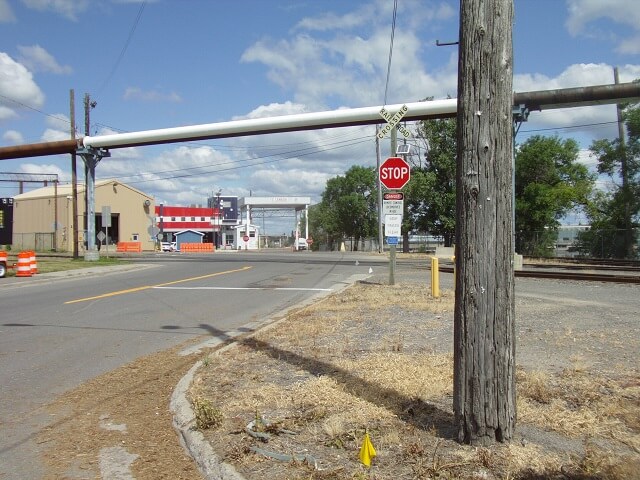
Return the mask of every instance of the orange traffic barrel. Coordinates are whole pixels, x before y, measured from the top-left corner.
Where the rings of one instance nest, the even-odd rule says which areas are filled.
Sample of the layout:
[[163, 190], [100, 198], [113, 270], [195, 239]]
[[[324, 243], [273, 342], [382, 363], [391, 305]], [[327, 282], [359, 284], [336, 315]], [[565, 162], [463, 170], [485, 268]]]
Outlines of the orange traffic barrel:
[[36, 255], [34, 251], [29, 251], [30, 257], [30, 264], [31, 274], [37, 274], [38, 272], [37, 264], [36, 259]]
[[23, 251], [18, 254], [18, 264], [17, 268], [16, 277], [32, 277], [31, 268], [31, 256], [30, 252]]

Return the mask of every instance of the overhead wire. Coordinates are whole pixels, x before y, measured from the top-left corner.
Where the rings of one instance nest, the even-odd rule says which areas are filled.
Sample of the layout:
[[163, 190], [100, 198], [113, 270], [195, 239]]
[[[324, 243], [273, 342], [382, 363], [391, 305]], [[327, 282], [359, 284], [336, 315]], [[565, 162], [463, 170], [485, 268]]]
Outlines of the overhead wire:
[[97, 94], [101, 93], [106, 87], [108, 85], [115, 74], [133, 38], [133, 36], [136, 30], [141, 18], [147, 2], [147, 0], [144, 0], [141, 4], [133, 24], [130, 30], [124, 45], [110, 72], [103, 82], [99, 89], [98, 88]]
[[[128, 182], [127, 183], [134, 185], [136, 184], [145, 183], [163, 180], [169, 180], [187, 178], [205, 174], [217, 174], [249, 167], [256, 167], [265, 165], [303, 156], [315, 154], [319, 152], [310, 152], [305, 154], [281, 158], [277, 158], [253, 164], [245, 165], [238, 165], [220, 169], [213, 170], [205, 172], [189, 173], [182, 175], [176, 175], [168, 177], [157, 178]], [[355, 145], [365, 143], [365, 140], [353, 144]], [[328, 148], [327, 150], [331, 150], [334, 148]], [[338, 149], [343, 147], [334, 147]]]
[[[187, 173], [183, 175], [174, 175], [166, 177], [141, 180], [128, 181], [127, 183], [134, 185], [136, 184], [145, 183], [162, 180], [168, 180], [191, 177], [199, 175], [225, 172], [245, 168], [261, 166], [286, 160], [320, 153], [333, 150], [359, 145], [370, 141], [369, 137], [353, 142], [347, 145], [342, 145], [319, 149], [314, 149], [310, 151], [302, 153], [298, 152], [292, 152], [285, 154], [280, 158], [273, 158], [260, 162], [247, 163], [257, 159], [250, 159], [246, 160], [247, 164], [231, 166], [226, 168], [217, 168], [206, 171], [200, 171], [191, 173]], [[207, 165], [173, 170], [174, 171], [181, 171], [208, 168]], [[216, 167], [231, 163], [233, 164], [238, 162], [230, 161], [215, 165]], [[153, 173], [148, 173], [144, 174], [138, 174], [135, 176], [149, 175], [153, 175]], [[130, 178], [128, 177], [120, 177], [123, 178]]]

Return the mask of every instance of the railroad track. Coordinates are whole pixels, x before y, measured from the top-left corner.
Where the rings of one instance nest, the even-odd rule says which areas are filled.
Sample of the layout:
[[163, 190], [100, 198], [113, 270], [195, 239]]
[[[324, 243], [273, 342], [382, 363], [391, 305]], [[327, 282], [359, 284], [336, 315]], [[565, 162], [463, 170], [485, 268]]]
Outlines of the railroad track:
[[[636, 275], [607, 274], [599, 273], [573, 272], [564, 271], [516, 270], [515, 277], [554, 279], [578, 281], [604, 282], [615, 283], [621, 283], [640, 284], [640, 276]], [[443, 266], [439, 270], [445, 273], [453, 273], [453, 267]]]

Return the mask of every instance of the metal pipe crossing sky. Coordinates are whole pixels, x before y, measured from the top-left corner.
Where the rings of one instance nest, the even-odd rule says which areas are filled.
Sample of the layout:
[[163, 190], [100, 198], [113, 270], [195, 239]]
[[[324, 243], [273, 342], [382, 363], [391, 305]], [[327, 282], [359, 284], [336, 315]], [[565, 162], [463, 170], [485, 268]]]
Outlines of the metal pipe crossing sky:
[[[107, 149], [232, 137], [268, 134], [272, 133], [386, 123], [380, 112], [382, 108], [390, 112], [399, 111], [405, 104], [392, 105], [346, 109], [254, 119], [250, 119], [107, 135], [88, 136], [75, 140], [70, 140], [4, 147], [0, 147], [0, 160], [76, 152], [80, 147]], [[531, 112], [541, 110], [640, 101], [640, 83], [615, 84], [552, 90], [514, 93], [514, 106], [525, 108]], [[407, 113], [403, 116], [402, 121], [409, 121], [455, 117], [457, 112], [457, 98], [441, 100], [407, 103]]]

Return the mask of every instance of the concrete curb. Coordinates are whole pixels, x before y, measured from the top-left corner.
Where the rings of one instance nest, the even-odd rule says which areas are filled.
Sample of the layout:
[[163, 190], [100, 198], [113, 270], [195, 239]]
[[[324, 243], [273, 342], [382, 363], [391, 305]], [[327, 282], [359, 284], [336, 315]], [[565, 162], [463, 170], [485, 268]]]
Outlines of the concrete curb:
[[180, 437], [181, 444], [195, 461], [200, 471], [207, 480], [245, 480], [232, 466], [225, 463], [219, 458], [201, 432], [194, 429], [195, 415], [185, 394], [188, 390], [196, 371], [200, 368], [202, 360], [194, 365], [180, 381], [174, 390], [170, 403], [170, 409], [173, 414], [173, 425]]

